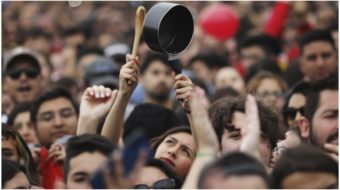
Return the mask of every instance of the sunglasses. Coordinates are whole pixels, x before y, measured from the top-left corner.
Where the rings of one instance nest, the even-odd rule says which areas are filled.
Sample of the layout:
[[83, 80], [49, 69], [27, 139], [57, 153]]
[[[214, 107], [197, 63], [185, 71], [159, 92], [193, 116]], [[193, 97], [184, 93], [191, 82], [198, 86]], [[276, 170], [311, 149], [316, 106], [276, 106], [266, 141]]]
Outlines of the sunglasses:
[[28, 78], [33, 79], [34, 79], [39, 75], [40, 71], [39, 69], [33, 68], [30, 68], [26, 69], [14, 69], [7, 72], [7, 74], [10, 78], [14, 80], [18, 79], [21, 75], [23, 72]]
[[157, 181], [151, 186], [149, 186], [145, 184], [141, 184], [135, 185], [134, 189], [175, 189], [176, 186], [175, 181], [174, 179], [168, 178], [169, 179], [165, 179]]
[[304, 107], [296, 108], [292, 108], [291, 107], [287, 108], [284, 112], [284, 113], [286, 117], [287, 118], [291, 119], [295, 119], [297, 113], [300, 112], [300, 114], [304, 115]]

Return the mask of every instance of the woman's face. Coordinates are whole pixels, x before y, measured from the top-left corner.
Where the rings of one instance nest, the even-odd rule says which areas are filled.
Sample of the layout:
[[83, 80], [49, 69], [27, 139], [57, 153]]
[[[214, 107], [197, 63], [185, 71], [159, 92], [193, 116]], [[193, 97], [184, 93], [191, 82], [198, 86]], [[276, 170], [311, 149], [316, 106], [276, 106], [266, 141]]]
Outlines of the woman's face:
[[155, 158], [161, 160], [169, 165], [179, 176], [184, 177], [186, 176], [195, 157], [196, 152], [196, 148], [193, 137], [192, 135], [185, 132], [179, 132], [172, 134], [168, 135], [161, 143], [158, 147], [155, 154]]
[[[291, 127], [298, 124], [297, 123], [298, 119], [302, 117], [303, 115], [300, 110], [305, 108], [304, 107], [306, 102], [306, 98], [303, 94], [299, 93], [294, 93], [289, 100], [286, 112], [287, 113], [286, 116], [287, 122], [290, 128]], [[288, 114], [288, 110], [293, 113]]]
[[19, 162], [19, 156], [16, 147], [16, 142], [12, 139], [10, 138], [6, 139], [6, 138], [2, 136], [2, 158], [3, 158], [14, 161], [15, 162]]
[[280, 87], [279, 83], [274, 79], [272, 78], [266, 78], [261, 81], [256, 91], [256, 95], [257, 99], [263, 102], [266, 106], [271, 106], [269, 107], [275, 106], [278, 110], [282, 110], [284, 104], [283, 93], [284, 93]]

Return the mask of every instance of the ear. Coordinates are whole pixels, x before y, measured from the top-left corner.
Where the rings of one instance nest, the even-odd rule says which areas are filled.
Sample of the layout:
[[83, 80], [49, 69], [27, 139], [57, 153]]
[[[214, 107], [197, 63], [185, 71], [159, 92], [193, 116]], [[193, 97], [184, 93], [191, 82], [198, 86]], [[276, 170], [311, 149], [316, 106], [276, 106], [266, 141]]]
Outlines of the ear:
[[301, 117], [297, 120], [298, 126], [299, 127], [302, 138], [307, 139], [309, 138], [310, 132], [310, 125], [307, 119], [308, 118], [306, 118], [302, 116], [303, 117]]

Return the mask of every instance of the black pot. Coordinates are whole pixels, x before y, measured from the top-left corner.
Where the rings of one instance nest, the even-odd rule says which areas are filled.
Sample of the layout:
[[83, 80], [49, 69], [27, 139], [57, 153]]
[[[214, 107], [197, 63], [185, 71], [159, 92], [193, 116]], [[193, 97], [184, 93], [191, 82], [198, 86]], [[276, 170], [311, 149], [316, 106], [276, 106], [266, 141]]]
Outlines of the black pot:
[[194, 21], [192, 16], [189, 10], [185, 6], [177, 4], [171, 3], [163, 3], [163, 2], [155, 5], [149, 10], [145, 18], [144, 22], [143, 35], [146, 43], [152, 50], [168, 54], [170, 58], [182, 52], [187, 48], [191, 41], [194, 29]]

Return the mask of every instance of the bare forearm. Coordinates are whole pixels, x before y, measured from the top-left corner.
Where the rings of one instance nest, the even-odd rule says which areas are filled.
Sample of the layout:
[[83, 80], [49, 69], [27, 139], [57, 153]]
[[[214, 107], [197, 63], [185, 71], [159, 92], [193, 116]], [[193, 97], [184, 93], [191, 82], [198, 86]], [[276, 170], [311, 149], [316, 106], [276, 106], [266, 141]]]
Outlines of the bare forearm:
[[124, 116], [126, 108], [130, 98], [131, 94], [126, 93], [118, 92], [117, 98], [110, 111], [106, 119], [102, 130], [101, 135], [105, 137], [115, 144], [118, 144], [120, 137], [121, 137], [124, 124]]
[[99, 124], [99, 120], [95, 118], [91, 118], [84, 116], [80, 116], [78, 121], [77, 132], [76, 134], [78, 135], [87, 134], [96, 134], [97, 128]]

